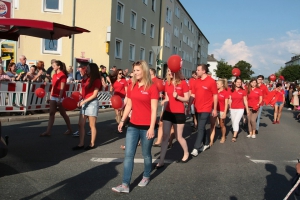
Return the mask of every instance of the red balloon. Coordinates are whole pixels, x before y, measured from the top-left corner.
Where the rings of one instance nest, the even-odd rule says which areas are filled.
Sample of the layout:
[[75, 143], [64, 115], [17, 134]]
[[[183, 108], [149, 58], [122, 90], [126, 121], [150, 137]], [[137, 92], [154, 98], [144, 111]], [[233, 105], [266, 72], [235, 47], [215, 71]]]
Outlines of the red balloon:
[[272, 75], [271, 74], [269, 78], [271, 81], [275, 81], [276, 80], [276, 76], [273, 74]]
[[76, 100], [70, 97], [65, 97], [67, 98], [64, 98], [62, 102], [62, 106], [67, 110], [75, 110], [77, 108], [77, 104]]
[[181, 70], [182, 64], [182, 58], [178, 55], [174, 55], [170, 56], [167, 62], [168, 67], [171, 71], [175, 73]]
[[111, 98], [111, 104], [114, 109], [118, 109], [122, 108], [123, 104], [123, 102], [120, 96], [116, 95], [113, 95]]
[[43, 98], [44, 97], [46, 93], [44, 89], [42, 88], [37, 88], [35, 91], [35, 95], [40, 98]]
[[160, 92], [164, 91], [165, 87], [165, 86], [162, 80], [158, 80], [156, 81], [155, 82], [155, 83], [159, 91]]
[[77, 102], [79, 102], [82, 98], [82, 96], [80, 92], [76, 91], [74, 91], [73, 93], [72, 91], [71, 98], [72, 98]]
[[241, 73], [239, 68], [233, 68], [232, 73], [232, 75], [237, 77], [240, 76]]
[[284, 78], [281, 74], [279, 78], [280, 80], [284, 80]]

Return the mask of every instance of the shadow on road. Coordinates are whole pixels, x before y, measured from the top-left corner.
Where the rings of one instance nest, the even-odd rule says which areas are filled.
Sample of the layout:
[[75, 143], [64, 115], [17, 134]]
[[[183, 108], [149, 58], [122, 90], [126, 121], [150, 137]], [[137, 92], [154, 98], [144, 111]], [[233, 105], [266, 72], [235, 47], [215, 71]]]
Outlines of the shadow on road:
[[[120, 163], [111, 162], [106, 164], [100, 165], [77, 175], [73, 177], [60, 182], [56, 184], [41, 191], [21, 199], [23, 200], [27, 200], [35, 198], [44, 199], [86, 199], [90, 196], [96, 191], [104, 187], [110, 180], [114, 179], [118, 175], [118, 171], [115, 169], [117, 165], [122, 164]], [[41, 198], [37, 196], [42, 195]]]
[[289, 191], [291, 189], [291, 185], [287, 178], [284, 175], [280, 174], [277, 173], [277, 168], [275, 165], [271, 164], [267, 164], [266, 163], [265, 168], [271, 174], [266, 176], [266, 180], [267, 184], [264, 189], [265, 193], [264, 195], [264, 199], [266, 200], [283, 199]]

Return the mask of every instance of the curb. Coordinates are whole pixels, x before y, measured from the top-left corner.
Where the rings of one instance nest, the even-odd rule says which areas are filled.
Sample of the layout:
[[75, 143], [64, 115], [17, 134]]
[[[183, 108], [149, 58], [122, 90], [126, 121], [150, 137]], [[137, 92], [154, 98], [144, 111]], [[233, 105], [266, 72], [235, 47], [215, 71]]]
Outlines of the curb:
[[[10, 116], [0, 117], [0, 121], [3, 122], [7, 122], [24, 121], [28, 121], [44, 119], [49, 119], [49, 113], [45, 113], [43, 114], [28, 115], [24, 116]], [[72, 117], [79, 116], [80, 111], [68, 111], [66, 112], [69, 117]], [[114, 109], [112, 108], [107, 108], [105, 109], [99, 109], [98, 113], [104, 113], [114, 111]], [[56, 112], [55, 117], [55, 118], [59, 118], [63, 117], [58, 113], [60, 112]]]

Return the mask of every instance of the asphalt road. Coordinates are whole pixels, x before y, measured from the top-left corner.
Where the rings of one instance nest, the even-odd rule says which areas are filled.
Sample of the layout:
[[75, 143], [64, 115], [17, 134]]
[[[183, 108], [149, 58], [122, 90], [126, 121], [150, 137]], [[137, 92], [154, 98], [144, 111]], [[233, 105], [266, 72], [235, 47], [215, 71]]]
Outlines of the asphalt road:
[[[142, 177], [143, 165], [140, 160], [136, 160], [132, 177], [131, 192], [127, 194], [119, 194], [111, 191], [111, 187], [121, 184], [123, 171], [123, 164], [114, 158], [124, 158], [124, 151], [118, 147], [124, 143], [126, 133], [118, 134], [113, 112], [99, 114], [97, 126], [98, 134], [96, 144], [98, 148], [88, 151], [71, 151], [72, 147], [78, 144], [78, 138], [64, 135], [66, 127], [62, 118], [57, 118], [53, 130], [52, 137], [44, 138], [38, 137], [46, 128], [47, 120], [37, 120], [25, 122], [2, 122], [3, 135], [9, 135], [9, 152], [8, 156], [0, 160], [0, 193], [1, 199], [68, 199], [72, 200], [79, 199], [209, 199], [240, 200], [249, 199], [253, 200], [260, 199], [283, 199], [291, 188], [290, 181], [295, 173], [295, 162], [299, 157], [300, 125], [294, 117], [293, 112], [284, 109], [281, 122], [278, 126], [271, 123], [272, 111], [266, 107], [262, 115], [261, 126], [256, 139], [250, 139], [246, 138], [247, 133], [242, 130], [239, 134], [236, 144], [231, 142], [232, 134], [229, 127], [226, 143], [221, 145], [217, 137], [212, 148], [202, 153], [185, 164], [180, 164], [172, 162], [182, 157], [182, 151], [179, 144], [175, 141], [172, 149], [168, 150], [166, 158], [171, 161], [165, 168], [152, 171], [151, 182], [147, 187], [141, 188], [137, 186]], [[191, 152], [196, 134], [191, 132], [188, 120], [184, 132]], [[160, 148], [152, 148], [153, 159], [159, 157]], [[77, 117], [71, 117], [72, 129], [77, 130]], [[136, 158], [142, 159], [141, 148], [137, 148]], [[86, 136], [86, 145], [89, 145], [89, 136]], [[231, 122], [228, 120], [228, 128]], [[216, 135], [219, 136], [219, 128]]]

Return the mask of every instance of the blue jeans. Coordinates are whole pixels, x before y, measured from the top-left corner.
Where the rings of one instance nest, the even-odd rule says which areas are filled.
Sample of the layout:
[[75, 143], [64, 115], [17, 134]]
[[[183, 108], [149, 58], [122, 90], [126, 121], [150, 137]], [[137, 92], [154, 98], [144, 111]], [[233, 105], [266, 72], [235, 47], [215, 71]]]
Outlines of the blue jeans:
[[261, 114], [263, 107], [264, 106], [260, 106], [258, 113], [258, 115], [256, 123], [256, 129], [258, 132], [259, 128]]
[[198, 132], [196, 140], [194, 145], [194, 149], [200, 150], [200, 149], [202, 145], [202, 143], [205, 139], [204, 145], [208, 145], [210, 141], [210, 137], [208, 133], [207, 135], [206, 129], [205, 127], [207, 123], [210, 116], [210, 112], [203, 112], [201, 113], [197, 113], [198, 121]]
[[148, 140], [146, 136], [147, 130], [137, 129], [139, 128], [133, 127], [128, 127], [126, 135], [125, 148], [124, 170], [124, 172], [122, 184], [128, 186], [130, 185], [131, 178], [134, 164], [134, 158], [138, 144], [139, 140], [141, 140], [142, 156], [143, 154], [144, 160], [144, 170], [143, 177], [150, 178], [150, 173], [152, 169], [152, 158], [151, 151], [154, 138]]

